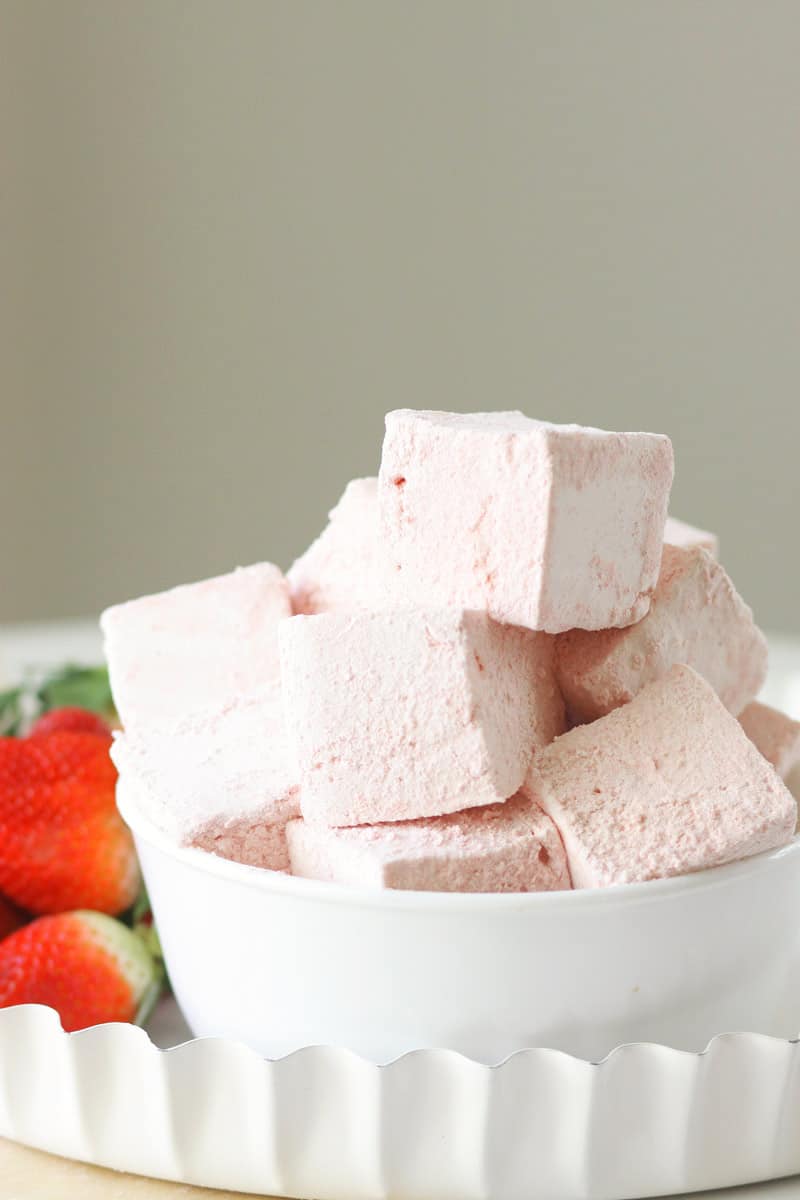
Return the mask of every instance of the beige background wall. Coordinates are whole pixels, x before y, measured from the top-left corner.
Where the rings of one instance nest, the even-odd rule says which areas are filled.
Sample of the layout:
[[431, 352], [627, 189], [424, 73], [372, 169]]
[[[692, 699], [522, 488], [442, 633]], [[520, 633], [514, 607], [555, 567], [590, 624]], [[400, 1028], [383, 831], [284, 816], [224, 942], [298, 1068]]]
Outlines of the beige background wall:
[[486, 0], [0, 0], [0, 620], [89, 613], [111, 601], [265, 556], [286, 564], [316, 532], [346, 479], [376, 469], [384, 409], [403, 405], [465, 409], [520, 407], [532, 415], [670, 432], [678, 455], [673, 510], [719, 530], [730, 570], [766, 625], [800, 631], [800, 559], [797, 534], [800, 418], [800, 5], [792, 0], [552, 0]]

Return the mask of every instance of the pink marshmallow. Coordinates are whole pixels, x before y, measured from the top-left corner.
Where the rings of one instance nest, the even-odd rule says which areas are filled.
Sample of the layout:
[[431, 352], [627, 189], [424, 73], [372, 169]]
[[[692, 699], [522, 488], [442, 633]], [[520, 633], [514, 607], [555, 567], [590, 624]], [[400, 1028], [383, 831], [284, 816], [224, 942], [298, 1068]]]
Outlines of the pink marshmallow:
[[559, 636], [556, 647], [556, 673], [572, 719], [577, 722], [590, 721], [629, 701], [646, 685], [664, 676], [676, 662], [694, 667], [715, 688], [725, 705], [736, 715], [758, 693], [764, 681], [767, 667], [767, 643], [753, 622], [752, 612], [739, 596], [723, 568], [705, 551], [698, 548], [686, 550], [665, 544], [661, 572], [649, 613], [637, 624], [626, 629], [591, 632], [576, 630]]
[[301, 557], [296, 560], [287, 574], [292, 596], [293, 610], [297, 615], [378, 607], [384, 602], [384, 588], [382, 584], [382, 559], [379, 553], [378, 534], [377, 478], [352, 479], [336, 506], [331, 510], [327, 527]]
[[268, 807], [256, 817], [237, 820], [228, 823], [216, 822], [199, 831], [189, 844], [193, 847], [232, 861], [273, 871], [289, 873], [289, 853], [286, 833], [288, 820], [297, 819], [297, 804], [287, 805], [278, 818], [273, 808]]
[[445, 892], [525, 892], [567, 889], [571, 887], [563, 846], [553, 823], [538, 806], [519, 794], [506, 802], [435, 818], [392, 824], [333, 829], [299, 820], [291, 822], [287, 828], [292, 874], [351, 886]]
[[671, 545], [686, 549], [697, 547], [707, 550], [714, 558], [719, 558], [719, 541], [717, 535], [711, 532], [700, 529], [671, 516], [667, 516], [664, 533], [664, 542]]
[[286, 750], [280, 689], [273, 685], [229, 702], [222, 708], [191, 713], [174, 724], [136, 726], [115, 736], [111, 753], [125, 790], [145, 817], [179, 844], [195, 846], [241, 862], [278, 870], [288, 869], [288, 850], [285, 837], [286, 821], [299, 815], [298, 786]]
[[530, 419], [517, 412], [466, 415], [402, 410], [388, 414], [379, 481], [380, 523], [386, 545], [389, 595], [396, 602], [485, 610], [498, 621], [555, 633], [575, 627], [594, 629], [628, 625], [645, 615], [657, 579], [674, 462], [670, 440], [662, 435], [610, 433], [576, 426], [558, 426]]
[[739, 719], [744, 731], [760, 752], [774, 767], [782, 779], [786, 780], [796, 765], [800, 764], [800, 722], [793, 720], [782, 712], [758, 702], [753, 702], [746, 707], [740, 715]]
[[371, 824], [437, 815], [505, 800], [520, 788], [535, 750], [563, 728], [563, 704], [552, 677], [552, 641], [545, 635], [494, 623], [483, 613], [427, 609], [295, 617], [281, 624], [280, 639], [287, 732], [299, 769], [303, 817], [332, 825]]
[[710, 687], [694, 670], [676, 665], [665, 678], [643, 689], [632, 702], [591, 724], [573, 729], [540, 753], [530, 793], [554, 821], [562, 836], [574, 888], [599, 887], [678, 875], [729, 862], [781, 846], [793, 837], [797, 805], [770, 764], [762, 757]]
[[264, 563], [237, 569], [231, 573], [117, 605], [104, 611], [101, 620], [114, 703], [124, 725], [177, 719], [189, 711], [206, 706], [220, 707], [230, 700], [279, 678], [277, 623], [291, 613], [288, 586], [280, 570], [272, 564]]

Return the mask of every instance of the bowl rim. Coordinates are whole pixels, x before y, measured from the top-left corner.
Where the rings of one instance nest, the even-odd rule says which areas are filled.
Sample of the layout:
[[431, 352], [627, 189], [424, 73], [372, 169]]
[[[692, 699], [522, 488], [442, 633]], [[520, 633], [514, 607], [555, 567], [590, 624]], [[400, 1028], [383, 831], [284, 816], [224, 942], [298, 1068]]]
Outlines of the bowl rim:
[[135, 838], [194, 871], [260, 891], [308, 901], [323, 900], [330, 903], [391, 910], [422, 910], [454, 915], [475, 910], [487, 913], [518, 911], [545, 912], [595, 909], [662, 902], [715, 888], [733, 886], [750, 877], [754, 878], [791, 859], [800, 860], [800, 834], [784, 845], [747, 858], [681, 875], [647, 881], [617, 884], [606, 887], [542, 892], [470, 893], [421, 891], [359, 887], [309, 879], [236, 862], [199, 848], [181, 846], [144, 816], [134, 804], [122, 801], [118, 789], [116, 806]]

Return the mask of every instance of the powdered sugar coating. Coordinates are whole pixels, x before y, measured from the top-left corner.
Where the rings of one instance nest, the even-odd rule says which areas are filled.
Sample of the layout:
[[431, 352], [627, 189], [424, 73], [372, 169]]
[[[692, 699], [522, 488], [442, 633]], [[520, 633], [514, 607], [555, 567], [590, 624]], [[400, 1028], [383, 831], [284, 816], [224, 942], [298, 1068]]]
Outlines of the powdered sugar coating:
[[755, 625], [751, 609], [743, 602], [721, 565], [703, 548], [683, 549], [665, 544], [660, 576], [648, 614], [636, 625], [626, 629], [592, 632], [573, 630], [556, 639], [556, 674], [570, 713], [574, 721], [590, 721], [631, 700], [644, 686], [662, 677], [676, 663], [688, 664], [705, 677], [717, 691], [725, 705], [736, 715], [760, 691], [767, 671], [767, 642]]
[[304, 818], [334, 825], [368, 824], [431, 816], [506, 800], [521, 786], [536, 745], [563, 726], [563, 707], [552, 681], [550, 638], [491, 621], [485, 614], [452, 610], [418, 609], [295, 617], [281, 624], [280, 637], [287, 733], [298, 765]]
[[283, 870], [289, 865], [284, 830], [287, 821], [299, 814], [298, 785], [286, 749], [280, 691], [275, 684], [259, 691], [229, 702], [221, 708], [191, 712], [174, 724], [136, 726], [115, 736], [111, 754], [130, 795], [145, 817], [179, 844], [198, 846], [246, 863]]
[[598, 887], [683, 874], [750, 856], [788, 843], [795, 830], [797, 805], [770, 764], [764, 759], [710, 687], [694, 670], [676, 665], [665, 678], [643, 689], [633, 701], [591, 724], [572, 729], [540, 754], [530, 792], [555, 822], [563, 839], [574, 888]]
[[353, 886], [453, 892], [523, 892], [567, 889], [571, 888], [563, 846], [555, 827], [540, 807], [520, 794], [501, 804], [440, 817], [401, 823], [334, 829], [293, 820], [287, 830], [293, 874]]
[[287, 572], [294, 614], [312, 614], [331, 611], [346, 611], [380, 606], [384, 602], [383, 558], [379, 551], [377, 492], [377, 478], [369, 477], [350, 481], [338, 503], [329, 514], [329, 523], [321, 534]]
[[671, 545], [686, 549], [697, 547], [704, 549], [714, 557], [719, 558], [719, 540], [716, 534], [693, 526], [669, 515], [666, 521], [664, 533], [664, 542]]
[[775, 768], [779, 775], [785, 780], [800, 762], [800, 723], [774, 708], [758, 702], [752, 702], [741, 713], [739, 719], [744, 731], [760, 752]]
[[186, 713], [205, 706], [218, 707], [280, 677], [276, 624], [291, 613], [288, 584], [277, 566], [262, 562], [227, 574], [123, 603], [106, 610], [100, 618], [115, 705], [124, 725], [177, 720]]
[[520, 413], [456, 414], [403, 410], [388, 413], [379, 480], [380, 524], [391, 566], [387, 587], [392, 601], [488, 611], [498, 621], [556, 633], [574, 627], [592, 629], [629, 625], [647, 613], [650, 593], [657, 580], [673, 466], [671, 442], [663, 435], [614, 433], [575, 426], [560, 426], [529, 419]]

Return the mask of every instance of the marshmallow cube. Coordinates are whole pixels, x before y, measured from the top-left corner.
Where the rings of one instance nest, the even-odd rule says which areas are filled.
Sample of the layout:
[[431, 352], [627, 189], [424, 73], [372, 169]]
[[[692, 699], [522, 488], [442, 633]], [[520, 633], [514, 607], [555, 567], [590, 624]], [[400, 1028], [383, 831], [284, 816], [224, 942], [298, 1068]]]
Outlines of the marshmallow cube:
[[330, 825], [346, 826], [433, 816], [505, 800], [520, 788], [535, 750], [563, 727], [563, 706], [552, 679], [552, 642], [547, 636], [492, 622], [484, 613], [420, 609], [295, 617], [281, 624], [280, 641], [287, 731], [299, 772], [303, 817]]
[[299, 815], [298, 784], [287, 755], [280, 690], [276, 685], [229, 702], [223, 708], [193, 712], [175, 723], [158, 726], [136, 726], [115, 736], [111, 752], [123, 784], [145, 817], [179, 844], [198, 847], [237, 861], [278, 870], [288, 869], [288, 850], [285, 837], [286, 822]]
[[721, 565], [701, 548], [686, 550], [665, 544], [660, 576], [648, 615], [636, 625], [626, 629], [594, 632], [575, 630], [556, 638], [556, 672], [571, 718], [576, 722], [591, 721], [630, 701], [643, 687], [665, 675], [674, 664], [681, 663], [694, 667], [715, 689], [726, 706], [736, 716], [759, 691], [767, 673], [767, 643], [754, 623], [752, 612], [739, 596]]
[[330, 513], [328, 526], [286, 573], [291, 591], [293, 610], [297, 615], [380, 607], [384, 599], [378, 536], [377, 479], [373, 477], [351, 480], [338, 503]]
[[277, 623], [291, 613], [288, 585], [280, 569], [269, 562], [238, 569], [231, 573], [117, 605], [104, 611], [101, 620], [114, 703], [125, 728], [137, 722], [175, 721], [188, 712], [208, 706], [220, 708], [231, 700], [279, 678]]
[[520, 794], [503, 803], [441, 817], [401, 823], [334, 829], [301, 820], [290, 822], [287, 830], [292, 874], [352, 886], [450, 892], [523, 892], [567, 889], [571, 887], [563, 845], [553, 823], [537, 805]]
[[560, 426], [530, 419], [518, 412], [462, 414], [400, 410], [388, 414], [379, 479], [380, 524], [387, 555], [387, 586], [394, 602], [485, 610], [498, 621], [555, 633], [575, 627], [593, 629], [630, 625], [645, 615], [658, 575], [673, 466], [672, 444], [665, 435], [613, 433], [575, 426]]
[[793, 837], [798, 806], [770, 764], [764, 759], [706, 681], [688, 667], [677, 666], [663, 679], [645, 688], [631, 703], [592, 723], [571, 730], [541, 752], [530, 794], [553, 819], [564, 841], [573, 887], [583, 888], [635, 882], [682, 874], [725, 863], [781, 846]]
[[707, 550], [714, 558], [719, 558], [719, 541], [716, 534], [695, 527], [669, 515], [666, 521], [664, 533], [664, 543], [686, 549], [697, 547]]
[[800, 764], [800, 722], [794, 720], [778, 710], [758, 702], [753, 702], [746, 707], [739, 717], [740, 723], [746, 734], [760, 752], [774, 767], [782, 779], [786, 780], [794, 768]]

